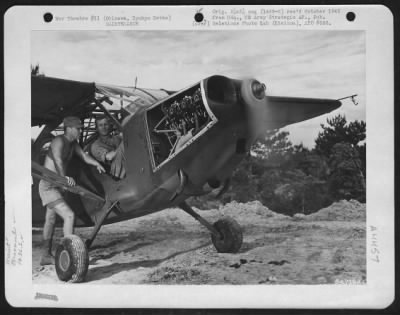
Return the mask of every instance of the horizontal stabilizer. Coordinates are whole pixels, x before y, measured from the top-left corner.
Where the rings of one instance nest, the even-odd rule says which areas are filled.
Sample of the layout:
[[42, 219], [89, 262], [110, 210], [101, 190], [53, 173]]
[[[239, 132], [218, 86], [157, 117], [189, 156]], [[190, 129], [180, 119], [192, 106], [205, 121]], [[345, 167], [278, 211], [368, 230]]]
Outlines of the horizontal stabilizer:
[[310, 119], [330, 112], [340, 107], [341, 106], [341, 102], [337, 100], [327, 99], [305, 98], [288, 97], [268, 96], [267, 99], [267, 108], [265, 122], [269, 128], [274, 129], [283, 127], [292, 124]]

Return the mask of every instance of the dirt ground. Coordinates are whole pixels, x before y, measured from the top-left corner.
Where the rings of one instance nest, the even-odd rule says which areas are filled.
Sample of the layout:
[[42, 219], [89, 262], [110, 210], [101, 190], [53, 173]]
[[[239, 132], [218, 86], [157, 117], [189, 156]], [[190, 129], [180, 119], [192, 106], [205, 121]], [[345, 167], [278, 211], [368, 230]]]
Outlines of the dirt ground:
[[[215, 222], [219, 217], [229, 216], [237, 220], [243, 229], [243, 245], [237, 254], [222, 254], [217, 252], [211, 242], [210, 233], [194, 219], [180, 209], [169, 209], [144, 217], [102, 227], [90, 252], [90, 263], [86, 282], [96, 284], [299, 284], [330, 284], [343, 280], [366, 282], [366, 238], [365, 205], [352, 200], [338, 202], [311, 215], [298, 214], [290, 217], [274, 213], [257, 201], [244, 204], [233, 202], [218, 209], [204, 211], [194, 209], [210, 222]], [[33, 231], [33, 284], [63, 283], [57, 278], [54, 266], [39, 267], [41, 231]], [[75, 232], [84, 238], [89, 236], [91, 228], [80, 228]], [[57, 229], [55, 245], [60, 238], [62, 230]]]

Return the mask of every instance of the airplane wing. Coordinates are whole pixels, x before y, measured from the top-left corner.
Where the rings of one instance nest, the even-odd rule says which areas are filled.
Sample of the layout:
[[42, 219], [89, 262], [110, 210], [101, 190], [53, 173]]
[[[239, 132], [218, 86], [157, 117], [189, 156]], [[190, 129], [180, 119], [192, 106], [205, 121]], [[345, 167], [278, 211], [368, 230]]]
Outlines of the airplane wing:
[[95, 94], [95, 84], [83, 82], [68, 80], [42, 76], [31, 76], [31, 125], [34, 126], [52, 123], [60, 123], [64, 117], [71, 115], [81, 117], [91, 110], [90, 103], [94, 100]]
[[[133, 87], [125, 87], [94, 83], [82, 82], [42, 76], [31, 76], [31, 108], [32, 126], [47, 124], [52, 123], [59, 124], [65, 116], [73, 115], [83, 118], [87, 117], [97, 106], [94, 102], [98, 95], [106, 96], [114, 102], [116, 102], [131, 114], [148, 107], [174, 93], [166, 90], [148, 89]], [[336, 100], [271, 96], [267, 96], [266, 101], [266, 113], [264, 121], [270, 129], [280, 128], [287, 125], [303, 121], [329, 112], [341, 106], [341, 102]]]
[[86, 117], [95, 109], [96, 105], [94, 102], [97, 95], [106, 96], [114, 102], [115, 101], [131, 114], [135, 114], [139, 109], [148, 107], [172, 93], [164, 90], [147, 89], [132, 87], [123, 87], [101, 84], [61, 79], [52, 77], [38, 76], [31, 76], [31, 125], [34, 126], [52, 123], [58, 125], [64, 117], [72, 115], [82, 118]]
[[133, 87], [125, 87], [109, 85], [102, 84], [96, 83], [96, 91], [101, 94], [108, 96], [112, 101], [120, 101], [122, 107], [130, 113], [135, 114], [138, 110], [149, 107], [160, 100], [169, 96], [173, 92], [165, 91], [167, 90], [148, 89]]
[[267, 98], [267, 107], [265, 119], [266, 124], [274, 129], [283, 127], [292, 124], [307, 120], [330, 112], [340, 107], [341, 106], [341, 102], [337, 100], [329, 99], [305, 98], [270, 96], [269, 96]]

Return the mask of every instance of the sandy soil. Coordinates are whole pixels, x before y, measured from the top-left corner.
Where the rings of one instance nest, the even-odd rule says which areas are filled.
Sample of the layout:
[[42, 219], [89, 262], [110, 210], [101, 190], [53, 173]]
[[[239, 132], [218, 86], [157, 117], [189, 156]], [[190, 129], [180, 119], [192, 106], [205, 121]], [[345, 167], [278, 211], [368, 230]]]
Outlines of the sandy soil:
[[[256, 201], [244, 204], [233, 202], [218, 209], [203, 211], [195, 209], [211, 223], [223, 216], [230, 216], [237, 220], [243, 228], [243, 245], [237, 254], [222, 254], [217, 252], [213, 246], [208, 231], [188, 214], [178, 209], [170, 209], [144, 217], [102, 227], [90, 252], [90, 264], [86, 282], [97, 284], [109, 283], [120, 284], [329, 284], [342, 280], [352, 280], [364, 282], [366, 278], [365, 225], [365, 204], [361, 204], [356, 201], [341, 201], [308, 216], [298, 214], [293, 217], [276, 214]], [[57, 279], [54, 266], [39, 267], [41, 231], [33, 231], [33, 280], [34, 284], [45, 283], [63, 283]], [[88, 237], [90, 228], [83, 228], [76, 231], [81, 237]], [[61, 228], [56, 233], [56, 241], [61, 238]]]

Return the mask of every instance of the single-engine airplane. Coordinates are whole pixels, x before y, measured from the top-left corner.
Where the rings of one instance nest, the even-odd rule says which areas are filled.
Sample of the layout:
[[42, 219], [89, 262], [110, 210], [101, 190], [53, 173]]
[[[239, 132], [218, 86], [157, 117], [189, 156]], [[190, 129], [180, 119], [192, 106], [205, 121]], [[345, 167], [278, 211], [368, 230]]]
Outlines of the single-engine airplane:
[[[45, 218], [45, 210], [38, 195], [38, 180], [44, 179], [66, 190], [66, 200], [76, 214], [76, 226], [94, 226], [90, 238], [85, 241], [75, 235], [65, 237], [57, 247], [55, 260], [57, 276], [64, 281], [83, 282], [88, 269], [88, 251], [102, 225], [138, 217], [173, 207], [179, 207], [197, 220], [211, 232], [212, 242], [218, 252], [235, 253], [241, 248], [243, 236], [240, 225], [232, 218], [224, 217], [213, 224], [208, 222], [194, 211], [185, 201], [189, 197], [210, 193], [214, 189], [219, 189], [219, 196], [228, 189], [231, 175], [235, 168], [250, 150], [257, 137], [267, 130], [276, 129], [330, 112], [341, 106], [341, 101], [329, 99], [301, 98], [270, 96], [266, 94], [266, 86], [255, 79], [236, 80], [215, 74], [177, 92], [129, 87], [123, 87], [67, 80], [42, 76], [31, 76], [31, 125], [44, 127], [32, 146], [32, 175], [34, 179], [32, 188], [33, 226], [42, 226]], [[117, 180], [108, 174], [98, 174], [94, 167], [79, 164], [80, 160], [72, 160], [68, 172], [78, 183], [73, 187], [69, 186], [66, 179], [41, 166], [49, 144], [65, 116], [79, 116], [84, 126], [79, 142], [86, 152], [97, 136], [94, 121], [99, 114], [108, 116], [114, 125], [115, 131], [123, 134], [126, 174], [124, 178]]]

